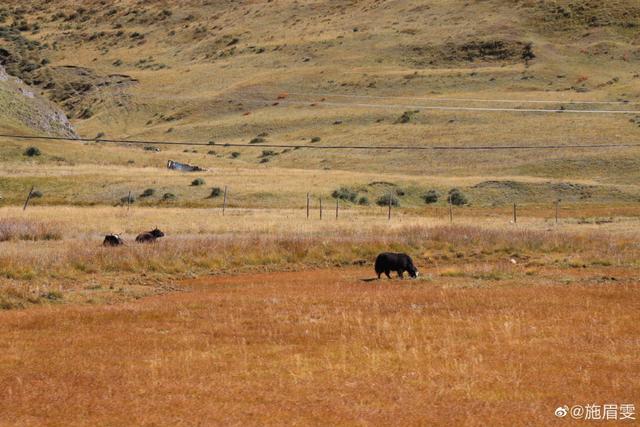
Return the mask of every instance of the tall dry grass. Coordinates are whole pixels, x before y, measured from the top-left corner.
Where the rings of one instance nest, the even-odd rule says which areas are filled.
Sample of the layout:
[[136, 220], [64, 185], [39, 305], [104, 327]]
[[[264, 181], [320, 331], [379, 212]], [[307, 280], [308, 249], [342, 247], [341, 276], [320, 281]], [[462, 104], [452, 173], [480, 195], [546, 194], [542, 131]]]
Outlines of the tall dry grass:
[[117, 273], [159, 273], [172, 274], [225, 272], [257, 267], [279, 268], [292, 265], [305, 266], [343, 265], [362, 260], [370, 262], [379, 251], [396, 251], [411, 253], [419, 263], [426, 263], [425, 259], [435, 256], [450, 259], [469, 257], [493, 259], [524, 255], [542, 258], [556, 254], [571, 258], [579, 255], [580, 259], [605, 260], [612, 265], [635, 264], [640, 254], [640, 249], [633, 239], [601, 233], [580, 234], [556, 231], [490, 229], [476, 226], [431, 226], [407, 225], [388, 230], [384, 227], [372, 227], [364, 231], [351, 228], [320, 234], [313, 232], [297, 232], [270, 234], [256, 232], [239, 235], [227, 234], [201, 236], [196, 235], [167, 237], [153, 244], [138, 244], [131, 242], [120, 248], [102, 247], [99, 240], [75, 239], [56, 242], [16, 242], [5, 246], [0, 256], [0, 277], [19, 280], [46, 279], [61, 277], [76, 277], [86, 274]]
[[[633, 219], [603, 226], [567, 224], [561, 227], [550, 227], [545, 221], [533, 220], [507, 226], [502, 218], [457, 218], [458, 224], [404, 213], [391, 220], [360, 212], [346, 212], [340, 219], [306, 220], [302, 210], [230, 210], [224, 218], [218, 212], [205, 209], [139, 209], [56, 207], [38, 207], [23, 213], [13, 208], [4, 208], [2, 224], [6, 238], [0, 244], [0, 305], [8, 308], [53, 299], [60, 292], [66, 301], [77, 290], [88, 286], [117, 291], [144, 284], [144, 291], [136, 295], [146, 295], [171, 284], [172, 279], [192, 276], [256, 270], [284, 270], [347, 265], [354, 263], [370, 265], [376, 254], [385, 250], [410, 253], [421, 269], [443, 268], [440, 274], [493, 278], [507, 277], [512, 273], [500, 271], [512, 257], [525, 266], [556, 265], [565, 268], [586, 265], [634, 267], [640, 258]], [[160, 226], [168, 235], [155, 244], [141, 245], [134, 242], [135, 234], [156, 225]], [[124, 247], [106, 248], [101, 245], [103, 236], [107, 232], [123, 233], [127, 243]], [[477, 268], [477, 262], [486, 264]]]
[[62, 228], [60, 223], [52, 221], [42, 221], [20, 218], [0, 218], [0, 242], [4, 242], [14, 240], [27, 240], [31, 241], [46, 240], [58, 240], [62, 238]]

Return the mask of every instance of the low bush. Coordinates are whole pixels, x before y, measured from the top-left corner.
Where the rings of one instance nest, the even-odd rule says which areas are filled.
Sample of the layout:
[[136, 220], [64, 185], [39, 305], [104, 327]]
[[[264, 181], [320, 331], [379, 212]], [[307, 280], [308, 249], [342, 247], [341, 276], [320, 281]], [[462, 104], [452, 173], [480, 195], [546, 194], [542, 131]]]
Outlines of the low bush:
[[41, 156], [41, 151], [36, 147], [30, 147], [26, 149], [23, 154], [26, 156], [31, 157]]
[[344, 200], [352, 202], [356, 202], [357, 198], [357, 191], [351, 189], [343, 186], [338, 189], [333, 191], [332, 193], [332, 197], [336, 199]]
[[399, 198], [394, 195], [390, 194], [386, 194], [377, 199], [376, 204], [380, 206], [387, 206], [390, 204], [395, 207], [399, 207], [400, 205]]
[[211, 190], [210, 196], [208, 197], [213, 198], [219, 197], [222, 193], [222, 189], [219, 187], [213, 187]]
[[172, 193], [164, 193], [162, 197], [162, 200], [165, 201], [172, 201], [177, 199], [176, 195]]
[[468, 200], [466, 196], [459, 189], [455, 188], [450, 190], [448, 194], [448, 198], [451, 204], [458, 206], [464, 205], [468, 203]]
[[88, 119], [92, 117], [94, 113], [93, 113], [92, 109], [87, 107], [82, 110], [78, 116], [78, 118], [83, 119]]
[[133, 204], [135, 201], [135, 197], [132, 195], [128, 195], [120, 198], [120, 203], [123, 204]]
[[155, 189], [151, 188], [148, 188], [144, 190], [140, 196], [140, 197], [144, 198], [145, 197], [150, 197], [154, 195], [155, 193]]
[[423, 196], [423, 200], [424, 200], [426, 204], [432, 204], [437, 202], [439, 198], [439, 193], [435, 190], [428, 190]]
[[196, 178], [191, 182], [191, 186], [200, 186], [205, 184], [205, 180], [201, 178]]
[[397, 119], [395, 123], [398, 124], [402, 124], [410, 122], [414, 115], [418, 113], [419, 111], [420, 110], [415, 110], [413, 111], [406, 111]]

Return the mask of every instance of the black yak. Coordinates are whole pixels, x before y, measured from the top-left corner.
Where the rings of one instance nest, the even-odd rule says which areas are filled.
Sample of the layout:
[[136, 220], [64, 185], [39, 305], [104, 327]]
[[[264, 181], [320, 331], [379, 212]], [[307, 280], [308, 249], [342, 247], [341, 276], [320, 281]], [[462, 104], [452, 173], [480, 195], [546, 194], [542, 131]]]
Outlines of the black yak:
[[103, 246], [112, 246], [112, 247], [124, 245], [124, 240], [117, 234], [108, 234], [110, 235], [106, 235], [103, 242]]
[[377, 256], [375, 263], [375, 270], [379, 280], [383, 272], [388, 278], [391, 278], [390, 272], [394, 271], [398, 273], [398, 277], [403, 278], [403, 274], [406, 270], [412, 278], [417, 277], [419, 273], [410, 256], [402, 253], [382, 253]]
[[150, 231], [139, 234], [136, 238], [136, 242], [141, 243], [151, 243], [156, 241], [157, 239], [165, 236], [165, 234], [160, 230], [156, 227], [156, 228]]

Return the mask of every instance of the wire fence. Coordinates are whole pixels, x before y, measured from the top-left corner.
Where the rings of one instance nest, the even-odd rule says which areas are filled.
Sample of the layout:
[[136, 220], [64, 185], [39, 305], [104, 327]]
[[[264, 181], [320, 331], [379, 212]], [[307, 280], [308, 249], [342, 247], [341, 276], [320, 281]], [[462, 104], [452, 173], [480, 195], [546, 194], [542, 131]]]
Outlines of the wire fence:
[[[509, 206], [510, 213], [505, 213], [505, 207], [475, 207], [471, 209], [464, 207], [459, 207], [447, 200], [446, 206], [439, 205], [429, 208], [398, 208], [393, 197], [389, 194], [386, 203], [379, 207], [389, 221], [396, 215], [396, 211], [402, 213], [411, 212], [417, 215], [425, 215], [445, 218], [452, 222], [459, 216], [475, 214], [508, 218], [509, 222], [515, 223], [524, 216], [544, 216], [559, 224], [564, 212], [576, 218], [598, 215], [611, 218], [617, 216], [640, 216], [640, 212], [622, 212], [603, 202], [604, 209], [594, 209], [592, 205], [568, 209], [558, 200], [551, 200], [545, 203], [526, 204], [516, 202]], [[605, 148], [640, 147], [640, 143], [618, 144], [577, 144], [536, 146], [524, 145], [494, 146], [350, 146], [334, 146], [271, 144], [250, 145], [246, 144], [217, 144], [187, 141], [167, 141], [75, 138], [61, 137], [0, 134], [0, 138], [8, 138], [34, 140], [53, 140], [131, 144], [201, 145], [211, 146], [257, 148], [269, 147], [327, 149], [403, 150], [496, 150], [586, 148]], [[354, 205], [337, 198], [328, 197], [323, 200], [322, 196], [313, 197], [307, 192], [305, 205], [293, 209], [301, 208], [306, 211], [306, 218], [328, 219], [334, 215], [336, 220], [341, 218], [341, 213], [352, 209]], [[228, 189], [225, 185], [220, 209], [223, 217], [229, 208], [251, 209], [233, 203]], [[23, 210], [27, 209], [31, 201], [39, 192], [31, 187], [24, 202]], [[128, 210], [134, 206], [134, 198], [129, 190], [128, 195], [120, 200], [127, 200], [123, 204]], [[602, 222], [608, 222], [606, 217]]]
[[[606, 203], [581, 203], [573, 201], [564, 202], [560, 199], [537, 203], [516, 202], [497, 206], [470, 206], [456, 202], [449, 196], [443, 202], [414, 206], [401, 207], [398, 200], [391, 191], [386, 193], [372, 205], [368, 204], [364, 206], [354, 202], [333, 196], [313, 195], [309, 191], [299, 205], [295, 206], [261, 207], [251, 204], [243, 206], [242, 202], [234, 201], [230, 186], [225, 185], [219, 194], [220, 200], [213, 206], [183, 206], [172, 203], [152, 205], [148, 204], [137, 204], [132, 191], [128, 191], [115, 206], [119, 206], [128, 211], [137, 208], [147, 208], [162, 209], [166, 207], [173, 207], [187, 209], [196, 208], [205, 208], [212, 211], [218, 210], [222, 218], [229, 213], [234, 217], [250, 211], [253, 217], [260, 211], [286, 211], [283, 217], [289, 218], [297, 216], [310, 221], [353, 220], [362, 214], [392, 221], [396, 218], [413, 218], [417, 217], [434, 218], [453, 223], [458, 219], [487, 218], [512, 224], [516, 224], [531, 219], [541, 219], [557, 224], [570, 220], [580, 223], [604, 224], [613, 222], [618, 218], [640, 218], [640, 205], [630, 204], [618, 205]], [[26, 195], [22, 210], [25, 211], [29, 208], [39, 192], [32, 185]], [[40, 203], [37, 206], [58, 206]], [[246, 197], [241, 198], [246, 202]]]

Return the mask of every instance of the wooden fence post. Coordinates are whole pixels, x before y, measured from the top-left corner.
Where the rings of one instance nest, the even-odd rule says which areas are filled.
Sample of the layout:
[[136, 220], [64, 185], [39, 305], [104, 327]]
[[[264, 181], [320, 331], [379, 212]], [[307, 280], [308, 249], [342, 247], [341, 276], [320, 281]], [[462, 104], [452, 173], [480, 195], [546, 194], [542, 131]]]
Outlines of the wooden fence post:
[[224, 191], [223, 204], [222, 213], [223, 217], [225, 214], [226, 207], [227, 201], [227, 187], [225, 184]]
[[336, 220], [338, 219], [339, 213], [339, 200], [340, 199], [336, 198]]
[[306, 214], [308, 220], [310, 216], [310, 197], [309, 193], [307, 193], [306, 206]]
[[319, 208], [320, 220], [322, 220], [322, 197], [320, 197], [319, 200]]
[[127, 212], [130, 208], [131, 202], [131, 191], [129, 190], [127, 198]]
[[25, 211], [31, 198], [33, 193], [34, 187], [32, 186], [29, 192], [23, 207], [23, 211]]
[[449, 211], [449, 215], [450, 223], [454, 222], [453, 221], [452, 203], [451, 202], [451, 195], [449, 195], [448, 199]]
[[559, 199], [555, 201], [555, 223], [558, 224], [559, 210], [559, 201], [560, 201]]
[[517, 223], [517, 207], [515, 202], [513, 205], [513, 219], [514, 223]]

